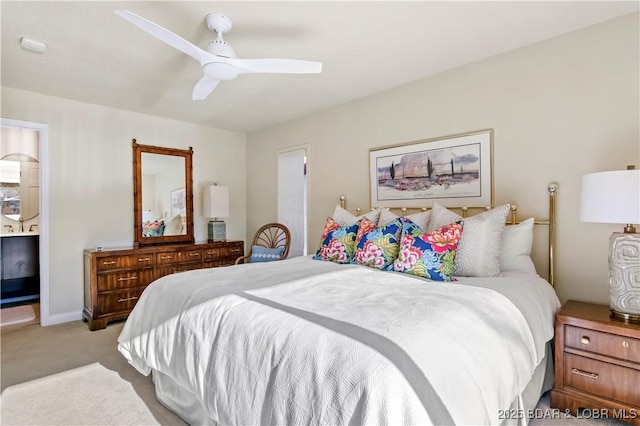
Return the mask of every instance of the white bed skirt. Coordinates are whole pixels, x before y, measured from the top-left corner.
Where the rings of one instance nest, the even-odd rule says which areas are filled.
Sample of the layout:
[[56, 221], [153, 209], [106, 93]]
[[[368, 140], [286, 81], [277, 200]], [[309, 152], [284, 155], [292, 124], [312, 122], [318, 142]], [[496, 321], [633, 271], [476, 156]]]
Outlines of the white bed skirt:
[[[552, 345], [553, 341], [547, 343], [545, 356], [537, 366], [531, 379], [522, 393], [515, 398], [509, 410], [509, 414], [504, 416], [501, 426], [526, 426], [529, 422], [528, 416], [535, 408], [541, 396], [553, 387], [554, 379], [554, 371]], [[153, 370], [152, 375], [157, 397], [160, 402], [191, 425], [217, 425], [216, 421], [208, 417], [204, 407], [193, 392], [180, 386], [169, 376]]]

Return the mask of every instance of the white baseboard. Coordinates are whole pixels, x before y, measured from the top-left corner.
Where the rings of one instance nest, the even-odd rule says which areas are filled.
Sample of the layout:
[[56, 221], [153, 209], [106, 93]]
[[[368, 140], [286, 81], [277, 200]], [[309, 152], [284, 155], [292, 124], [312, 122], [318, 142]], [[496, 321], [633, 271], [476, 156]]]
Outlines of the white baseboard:
[[82, 320], [82, 311], [75, 311], [77, 312], [72, 312], [61, 314], [49, 315], [47, 319], [41, 317], [41, 326], [47, 326], [65, 323], [75, 321]]

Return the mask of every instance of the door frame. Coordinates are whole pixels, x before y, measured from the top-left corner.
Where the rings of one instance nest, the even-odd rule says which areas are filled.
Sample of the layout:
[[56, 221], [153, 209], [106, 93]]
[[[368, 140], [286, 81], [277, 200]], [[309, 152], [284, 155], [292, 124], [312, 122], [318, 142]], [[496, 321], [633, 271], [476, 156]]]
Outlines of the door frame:
[[40, 184], [39, 204], [40, 208], [39, 221], [39, 262], [40, 284], [40, 322], [41, 326], [51, 325], [50, 317], [49, 276], [49, 162], [49, 128], [48, 124], [11, 119], [4, 118], [0, 118], [0, 125], [4, 126], [25, 128], [38, 131], [39, 137]]

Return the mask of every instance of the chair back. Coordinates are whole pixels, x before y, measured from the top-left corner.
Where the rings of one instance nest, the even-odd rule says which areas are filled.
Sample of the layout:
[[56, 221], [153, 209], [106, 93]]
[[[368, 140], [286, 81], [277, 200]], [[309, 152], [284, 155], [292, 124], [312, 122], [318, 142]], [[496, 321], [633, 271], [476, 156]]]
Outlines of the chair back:
[[270, 223], [261, 227], [256, 233], [253, 240], [252, 246], [256, 245], [268, 248], [284, 248], [283, 254], [281, 259], [285, 259], [287, 258], [291, 242], [291, 237], [289, 229], [284, 224], [278, 223]]

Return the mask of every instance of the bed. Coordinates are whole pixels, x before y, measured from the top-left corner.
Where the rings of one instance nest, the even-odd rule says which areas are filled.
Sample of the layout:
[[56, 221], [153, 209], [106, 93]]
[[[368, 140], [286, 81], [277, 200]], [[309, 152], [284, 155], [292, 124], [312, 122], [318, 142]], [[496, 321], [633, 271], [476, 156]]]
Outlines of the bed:
[[[518, 224], [513, 207], [491, 210], [457, 221], [448, 209], [434, 209], [401, 216], [379, 211], [372, 226], [379, 236], [381, 214], [401, 223], [396, 255], [397, 268], [376, 265], [377, 260], [360, 252], [360, 263], [326, 261], [319, 254], [278, 261], [190, 271], [162, 277], [146, 289], [127, 320], [118, 341], [118, 349], [141, 374], [152, 374], [158, 399], [190, 424], [256, 425], [261, 424], [527, 424], [529, 412], [553, 383], [550, 352], [554, 317], [560, 304], [550, 282], [539, 277], [525, 259], [529, 255], [517, 247], [534, 223], [532, 218]], [[425, 277], [421, 265], [415, 274], [401, 268], [411, 252], [404, 237], [433, 221], [437, 228], [424, 234], [442, 236], [442, 222], [462, 223], [457, 254], [468, 262], [451, 266], [447, 283]], [[377, 213], [350, 217], [336, 207], [331, 226], [326, 225], [321, 249], [335, 234], [344, 239], [344, 228], [356, 217], [360, 238], [363, 219]], [[499, 273], [495, 276], [455, 275], [467, 268], [485, 268], [488, 263], [484, 252], [498, 251]], [[487, 243], [487, 222], [496, 222], [496, 215], [501, 218], [500, 247]], [[549, 244], [552, 259], [555, 189], [550, 193]], [[408, 232], [405, 218], [428, 221]], [[439, 274], [447, 270], [447, 255], [440, 254]], [[483, 250], [482, 263], [470, 262], [479, 247]], [[504, 228], [505, 217], [510, 211], [512, 227]], [[474, 240], [465, 237], [464, 223]]]

